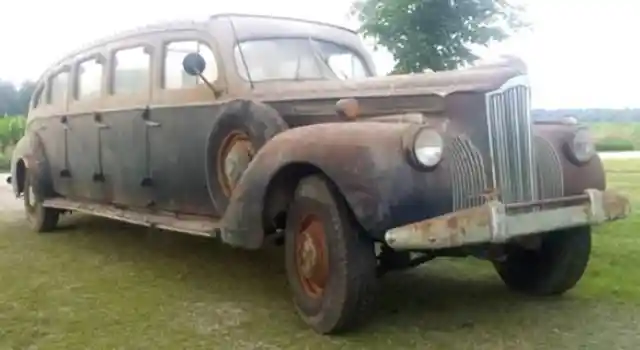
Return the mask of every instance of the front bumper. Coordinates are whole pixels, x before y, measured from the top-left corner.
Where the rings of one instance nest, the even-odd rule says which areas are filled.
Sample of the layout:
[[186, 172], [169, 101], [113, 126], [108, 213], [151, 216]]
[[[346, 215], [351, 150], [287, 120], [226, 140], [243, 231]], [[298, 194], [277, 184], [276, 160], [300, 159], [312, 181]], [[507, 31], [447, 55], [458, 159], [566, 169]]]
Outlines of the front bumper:
[[426, 250], [448, 248], [481, 243], [503, 243], [517, 237], [580, 226], [593, 225], [626, 217], [630, 211], [630, 205], [627, 198], [608, 190], [604, 191], [589, 189], [582, 195], [564, 197], [527, 203], [505, 204], [495, 200], [478, 207], [462, 210], [389, 230], [384, 235], [386, 243], [395, 250]]

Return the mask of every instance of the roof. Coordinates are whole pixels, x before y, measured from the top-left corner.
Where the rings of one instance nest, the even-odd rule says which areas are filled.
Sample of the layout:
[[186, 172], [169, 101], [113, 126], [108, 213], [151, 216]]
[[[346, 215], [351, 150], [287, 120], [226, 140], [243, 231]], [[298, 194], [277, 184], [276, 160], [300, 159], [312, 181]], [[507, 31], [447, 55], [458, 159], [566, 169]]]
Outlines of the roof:
[[213, 15], [209, 18], [212, 19], [226, 17], [234, 17], [257, 18], [264, 18], [281, 20], [290, 21], [302, 22], [312, 24], [334, 27], [335, 28], [351, 32], [352, 33], [357, 34], [357, 31], [346, 27], [331, 23], [311, 20], [291, 17], [284, 16], [264, 15], [252, 14], [230, 13], [222, 13]]
[[221, 13], [210, 16], [208, 20], [203, 21], [187, 20], [175, 20], [159, 22], [117, 32], [90, 42], [67, 54], [53, 63], [49, 67], [38, 80], [39, 82], [52, 68], [61, 64], [65, 61], [84, 52], [111, 42], [122, 40], [138, 35], [142, 35], [169, 30], [186, 30], [205, 26], [209, 21], [221, 18], [239, 17], [248, 18], [271, 19], [299, 22], [331, 27], [351, 32], [352, 33], [357, 33], [353, 30], [348, 28], [333, 24], [291, 17], [264, 15], [233, 13]]
[[135, 36], [168, 30], [184, 30], [196, 28], [205, 24], [207, 22], [188, 20], [174, 21], [159, 22], [122, 31], [119, 31], [111, 35], [103, 37], [85, 44], [74, 50], [66, 54], [49, 66], [49, 68], [42, 74], [44, 75], [52, 69], [70, 58], [97, 47], [102, 46], [108, 43], [121, 40]]

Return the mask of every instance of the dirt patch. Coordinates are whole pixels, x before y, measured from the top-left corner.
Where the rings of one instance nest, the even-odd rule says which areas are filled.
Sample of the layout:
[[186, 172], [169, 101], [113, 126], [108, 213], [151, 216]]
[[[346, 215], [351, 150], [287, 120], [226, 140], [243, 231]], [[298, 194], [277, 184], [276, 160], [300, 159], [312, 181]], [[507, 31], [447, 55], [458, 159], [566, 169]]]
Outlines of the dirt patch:
[[0, 174], [0, 212], [22, 210], [22, 200], [15, 198], [10, 185], [6, 181], [8, 174]]

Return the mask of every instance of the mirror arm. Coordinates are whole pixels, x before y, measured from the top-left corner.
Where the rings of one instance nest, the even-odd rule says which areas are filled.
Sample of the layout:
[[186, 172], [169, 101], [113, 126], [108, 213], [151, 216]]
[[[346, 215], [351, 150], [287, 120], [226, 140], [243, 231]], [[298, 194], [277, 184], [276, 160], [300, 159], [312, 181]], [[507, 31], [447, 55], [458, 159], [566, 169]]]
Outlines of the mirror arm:
[[216, 98], [219, 98], [222, 93], [222, 91], [216, 87], [204, 77], [204, 74], [200, 73], [198, 75], [213, 93]]

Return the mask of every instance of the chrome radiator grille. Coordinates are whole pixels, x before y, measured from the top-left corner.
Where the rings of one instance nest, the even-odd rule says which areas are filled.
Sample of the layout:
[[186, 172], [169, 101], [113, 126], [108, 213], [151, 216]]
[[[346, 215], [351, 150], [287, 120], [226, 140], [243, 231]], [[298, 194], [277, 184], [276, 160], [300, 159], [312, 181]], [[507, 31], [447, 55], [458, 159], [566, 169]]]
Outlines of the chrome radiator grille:
[[487, 99], [487, 116], [494, 187], [498, 190], [501, 200], [505, 203], [530, 201], [538, 199], [537, 176], [532, 138], [530, 107], [530, 92], [527, 85], [512, 85], [488, 94]]
[[457, 136], [450, 145], [449, 149], [451, 156], [451, 163], [453, 206], [454, 210], [465, 209], [481, 205], [485, 202], [482, 196], [487, 185], [485, 175], [485, 169], [481, 153], [466, 136]]

